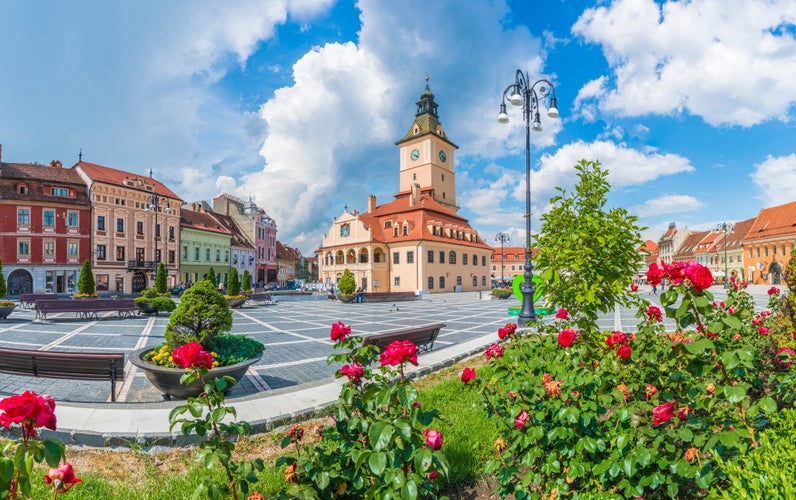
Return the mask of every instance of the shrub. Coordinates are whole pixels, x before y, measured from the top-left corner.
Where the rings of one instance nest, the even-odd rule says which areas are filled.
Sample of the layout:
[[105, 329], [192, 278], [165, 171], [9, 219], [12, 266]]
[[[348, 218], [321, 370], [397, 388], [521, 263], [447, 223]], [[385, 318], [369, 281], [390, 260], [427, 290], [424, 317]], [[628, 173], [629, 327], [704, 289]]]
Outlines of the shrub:
[[219, 365], [228, 365], [240, 363], [248, 360], [254, 357], [265, 349], [265, 346], [260, 342], [244, 335], [222, 334], [214, 338], [208, 346], [210, 351], [216, 354], [216, 359]]
[[512, 295], [512, 290], [507, 288], [494, 288], [491, 292], [492, 295], [498, 298], [506, 298]]
[[78, 294], [81, 296], [96, 296], [95, 283], [90, 261], [87, 259], [83, 263], [78, 280]]
[[353, 275], [348, 268], [345, 268], [343, 273], [338, 283], [337, 287], [339, 288], [341, 295], [353, 295], [356, 289], [356, 284], [355, 279]]
[[3, 266], [2, 265], [2, 261], [0, 258], [0, 299], [4, 298], [7, 294], [7, 288], [5, 279], [2, 270]]
[[248, 270], [244, 270], [242, 278], [242, 282], [241, 287], [243, 291], [247, 293], [252, 291], [252, 285], [251, 276]]
[[160, 294], [168, 294], [167, 285], [167, 276], [164, 262], [160, 262], [157, 269], [157, 273], [156, 273], [154, 290]]
[[204, 279], [210, 281], [215, 287], [216, 285], [216, 275], [213, 268], [211, 267], [210, 267], [204, 276]]
[[232, 267], [229, 272], [227, 280], [227, 295], [232, 296], [239, 296], [241, 288], [239, 278], [238, 272], [236, 268]]
[[230, 329], [232, 324], [232, 315], [225, 297], [219, 293], [212, 282], [208, 280], [202, 280], [186, 290], [183, 294], [179, 305], [171, 315], [164, 335], [170, 348], [174, 348], [189, 342], [197, 342], [206, 348], [217, 335]]

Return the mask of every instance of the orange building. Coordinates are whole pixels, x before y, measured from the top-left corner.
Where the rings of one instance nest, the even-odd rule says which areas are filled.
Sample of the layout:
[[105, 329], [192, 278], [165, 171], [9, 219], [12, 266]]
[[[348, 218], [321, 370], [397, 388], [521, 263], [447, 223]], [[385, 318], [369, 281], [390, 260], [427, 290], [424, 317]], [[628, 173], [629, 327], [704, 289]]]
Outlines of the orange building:
[[[498, 247], [493, 249], [490, 263], [491, 275], [492, 280], [496, 285], [502, 279], [508, 284], [512, 282], [515, 275], [524, 275], [525, 251], [525, 247], [503, 247], [501, 255], [501, 249]], [[537, 249], [533, 248], [532, 259], [536, 256]]]
[[796, 202], [789, 203], [762, 209], [757, 216], [748, 231], [743, 242], [744, 265], [747, 271], [747, 278], [750, 283], [761, 284], [780, 284], [782, 280], [782, 272], [789, 262], [791, 252], [796, 246]]

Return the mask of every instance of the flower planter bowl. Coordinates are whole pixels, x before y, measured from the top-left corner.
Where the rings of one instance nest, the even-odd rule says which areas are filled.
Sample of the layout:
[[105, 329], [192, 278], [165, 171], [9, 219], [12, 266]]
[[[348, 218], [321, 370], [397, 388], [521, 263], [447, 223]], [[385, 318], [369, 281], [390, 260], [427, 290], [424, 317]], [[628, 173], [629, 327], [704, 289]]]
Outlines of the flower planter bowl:
[[354, 301], [357, 295], [340, 295], [339, 298], [342, 302], [347, 303], [355, 302]]
[[[182, 369], [159, 366], [147, 360], [143, 359], [143, 355], [154, 348], [148, 347], [134, 351], [130, 354], [129, 361], [144, 372], [152, 384], [160, 391], [171, 398], [184, 399], [197, 396], [203, 391], [203, 386], [198, 380], [189, 385], [180, 385], [180, 378], [186, 371]], [[234, 378], [236, 382], [241, 380], [250, 366], [261, 359], [263, 353], [258, 353], [258, 355], [244, 362], [232, 365], [215, 367], [208, 372], [207, 382], [226, 376]]]
[[245, 303], [246, 299], [245, 297], [243, 298], [227, 299], [228, 305], [231, 308], [239, 308]]
[[157, 308], [150, 302], [136, 302], [141, 314], [158, 314]]
[[17, 305], [12, 305], [10, 306], [0, 306], [0, 319], [6, 319], [14, 310], [16, 306]]

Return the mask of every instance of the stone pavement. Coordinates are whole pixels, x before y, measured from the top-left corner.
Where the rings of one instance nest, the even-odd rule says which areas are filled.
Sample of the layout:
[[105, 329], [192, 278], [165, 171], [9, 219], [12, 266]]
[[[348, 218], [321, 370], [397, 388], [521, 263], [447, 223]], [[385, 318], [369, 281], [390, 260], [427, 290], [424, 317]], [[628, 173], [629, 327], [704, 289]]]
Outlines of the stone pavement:
[[[330, 326], [339, 320], [351, 326], [354, 335], [363, 335], [437, 322], [446, 322], [432, 352], [419, 356], [419, 365], [411, 371], [425, 374], [479, 354], [497, 339], [496, 332], [500, 326], [517, 318], [508, 315], [507, 306], [517, 304], [514, 300], [488, 300], [486, 293], [429, 294], [420, 300], [410, 302], [346, 304], [325, 300], [282, 300], [277, 305], [249, 307], [234, 311], [232, 333], [245, 333], [267, 345], [263, 357], [230, 392], [226, 401], [236, 407], [239, 420], [247, 420], [256, 432], [263, 432], [298, 419], [318, 414], [338, 397], [341, 381], [333, 379], [338, 366], [328, 366], [325, 358], [334, 351], [329, 336]], [[129, 361], [125, 368], [126, 380], [117, 391], [117, 402], [110, 403], [110, 383], [36, 378], [0, 374], [0, 397], [30, 390], [53, 396], [57, 404], [58, 431], [54, 433], [66, 443], [90, 446], [126, 445], [138, 439], [141, 443], [174, 446], [196, 441], [168, 430], [168, 413], [178, 402], [166, 400]], [[0, 321], [0, 346], [33, 349], [73, 351], [123, 351], [128, 353], [137, 348], [161, 344], [168, 316], [121, 319], [111, 314], [96, 320], [75, 319], [71, 314], [52, 316], [45, 322], [34, 320], [34, 312], [17, 309], [6, 321]], [[637, 321], [632, 311], [620, 309], [600, 319], [601, 329], [632, 332]], [[759, 309], [766, 306], [768, 286], [749, 287]], [[646, 286], [638, 292], [655, 303], [660, 303]], [[718, 301], [727, 296], [719, 287], [712, 290]]]

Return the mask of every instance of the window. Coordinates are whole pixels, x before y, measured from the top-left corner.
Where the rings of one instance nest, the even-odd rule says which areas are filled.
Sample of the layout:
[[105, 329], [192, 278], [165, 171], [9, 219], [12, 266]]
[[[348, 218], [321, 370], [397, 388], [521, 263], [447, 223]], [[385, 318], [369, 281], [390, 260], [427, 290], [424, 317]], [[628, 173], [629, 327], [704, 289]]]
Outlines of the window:
[[486, 276], [482, 276], [481, 283], [482, 286], [486, 286]]
[[482, 256], [481, 261], [481, 265], [484, 267], [486, 267], [486, 256]]
[[407, 251], [407, 263], [409, 264], [413, 264], [414, 262], [414, 251]]
[[198, 262], [200, 259], [200, 249], [199, 247], [195, 247], [194, 250], [194, 260]]
[[772, 248], [772, 252], [774, 256], [777, 255], [777, 249], [776, 245], [773, 245]]
[[449, 264], [456, 264], [456, 255], [455, 251], [450, 251], [448, 260]]
[[144, 232], [144, 226], [143, 221], [137, 221], [136, 224], [136, 234], [139, 235], [143, 236]]
[[43, 212], [43, 225], [46, 226], [54, 226], [55, 224], [55, 214], [54, 210], [50, 210], [46, 209]]
[[168, 258], [169, 264], [174, 264], [175, 262], [175, 251], [173, 250], [169, 250], [168, 253]]
[[69, 194], [68, 189], [64, 188], [53, 188], [55, 187], [51, 188], [51, 195], [54, 196], [64, 197], [68, 197]]
[[187, 260], [188, 258], [188, 246], [186, 245], [182, 247], [182, 258], [183, 260]]
[[78, 227], [79, 223], [79, 221], [78, 212], [70, 211], [68, 212], [67, 213], [67, 226], [70, 227]]
[[758, 246], [756, 249], [756, 254], [759, 259], [760, 256], [760, 249]]
[[221, 254], [220, 249], [216, 249], [215, 260], [216, 262], [220, 262], [221, 258]]
[[116, 225], [116, 232], [120, 233], [124, 233], [124, 219], [122, 218], [117, 218]]
[[18, 208], [18, 218], [17, 225], [30, 225], [30, 209], [26, 208]]
[[427, 255], [427, 262], [430, 263], [434, 263], [434, 251], [432, 250], [428, 250]]
[[364, 250], [359, 253], [359, 263], [367, 263], [368, 261], [368, 252], [365, 250]]
[[125, 247], [123, 246], [117, 246], [116, 249], [116, 261], [120, 262], [125, 260]]
[[781, 245], [781, 252], [783, 256], [786, 254], [785, 249], [785, 245], [783, 245], [785, 244]]
[[400, 264], [400, 253], [398, 252], [393, 252], [393, 264]]
[[464, 265], [468, 265], [468, 254], [464, 253], [463, 252], [462, 259], [462, 264]]
[[400, 278], [401, 277], [398, 276], [394, 277], [394, 286], [398, 287], [399, 285], [400, 287]]
[[106, 259], [106, 246], [104, 245], [97, 245], [96, 248], [96, 259], [99, 261], [105, 261]]
[[225, 253], [225, 257], [224, 262], [229, 262], [229, 250], [226, 250]]
[[155, 229], [155, 236], [156, 238], [160, 238], [161, 234], [161, 226], [160, 224], [156, 224]]
[[30, 252], [30, 244], [29, 240], [18, 240], [18, 256], [24, 257], [28, 257]]
[[477, 276], [473, 276], [472, 282], [474, 287], [478, 286], [477, 285], [478, 279], [477, 281]]
[[399, 231], [397, 226], [396, 225], [393, 229], [393, 236], [396, 237], [398, 236], [398, 233]]
[[462, 284], [462, 278], [461, 276], [457, 276], [456, 280], [456, 284], [457, 286], [461, 286]]
[[207, 247], [205, 254], [205, 259], [208, 263], [211, 259], [211, 250], [208, 248]]
[[764, 256], [767, 257], [768, 257], [769, 253], [768, 247], [766, 247], [768, 246], [764, 247]]
[[444, 289], [445, 287], [445, 278], [444, 276], [440, 276], [439, 279], [439, 287], [440, 289]]
[[473, 254], [472, 257], [472, 261], [474, 266], [477, 266], [478, 264], [478, 258], [477, 254]]
[[409, 235], [408, 234], [408, 225], [404, 224], [402, 230], [402, 234], [405, 236]]
[[496, 271], [496, 266], [494, 263], [492, 266], [492, 270], [495, 271]]
[[77, 257], [78, 255], [78, 242], [68, 242], [67, 246], [68, 250], [68, 253], [69, 257]]
[[43, 243], [43, 256], [46, 258], [50, 258], [54, 257], [55, 253], [55, 246], [54, 241], [49, 240], [45, 240]]
[[138, 247], [135, 248], [135, 253], [136, 261], [141, 262], [145, 261], [145, 252], [144, 248]]
[[170, 241], [174, 241], [175, 237], [175, 231], [173, 226], [169, 226], [168, 233], [169, 242]]
[[749, 258], [753, 258], [753, 250], [751, 247], [749, 250]]
[[105, 231], [105, 216], [101, 215], [97, 217], [97, 230], [101, 231]]
[[432, 277], [428, 277], [427, 284], [427, 289], [431, 290], [432, 289], [434, 288], [434, 278]]
[[18, 186], [18, 190], [19, 194], [28, 194], [29, 190], [27, 185], [25, 184], [19, 184]]

